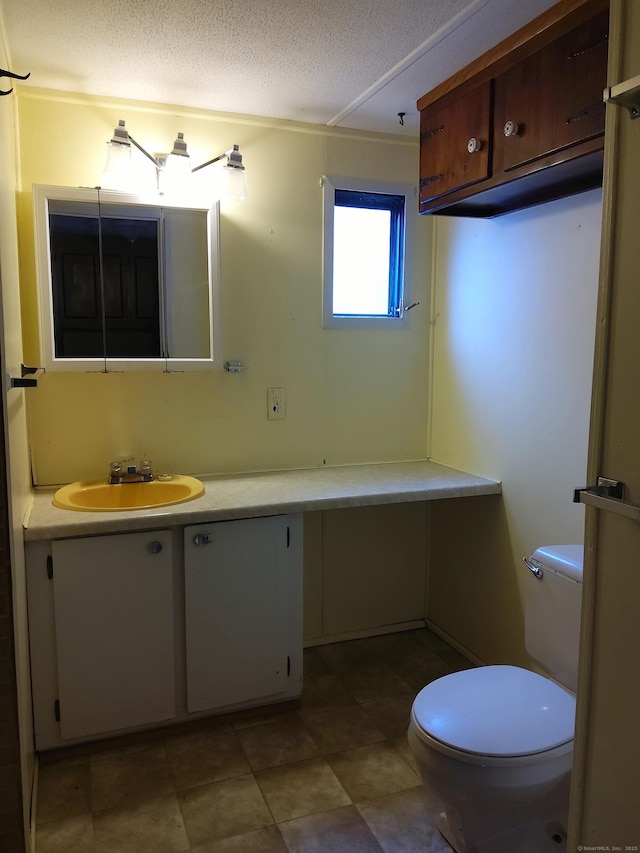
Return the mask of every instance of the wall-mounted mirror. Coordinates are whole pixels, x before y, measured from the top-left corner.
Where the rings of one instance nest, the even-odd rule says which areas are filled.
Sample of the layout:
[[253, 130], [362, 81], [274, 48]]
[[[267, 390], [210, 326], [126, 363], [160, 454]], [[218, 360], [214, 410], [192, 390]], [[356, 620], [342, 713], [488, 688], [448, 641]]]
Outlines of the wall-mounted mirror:
[[46, 370], [83, 371], [161, 370], [180, 371], [221, 366], [219, 294], [219, 253], [218, 204], [209, 209], [175, 205], [101, 189], [34, 186], [34, 205], [42, 359]]

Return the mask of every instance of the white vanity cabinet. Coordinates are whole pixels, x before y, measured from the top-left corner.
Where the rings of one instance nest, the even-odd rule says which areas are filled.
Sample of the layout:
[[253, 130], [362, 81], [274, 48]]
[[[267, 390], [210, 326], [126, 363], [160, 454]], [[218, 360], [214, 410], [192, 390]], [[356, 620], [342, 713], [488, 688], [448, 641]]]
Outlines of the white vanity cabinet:
[[300, 515], [259, 518], [192, 526], [184, 528], [185, 568], [186, 680], [188, 711], [196, 712], [223, 706], [233, 706], [251, 699], [284, 695], [292, 678], [299, 681], [301, 672], [302, 626], [302, 527]]
[[221, 522], [169, 529], [26, 542], [26, 559], [35, 738], [37, 749], [49, 749], [206, 715], [290, 700], [300, 696], [302, 672], [302, 515], [290, 515]]
[[31, 544], [27, 551], [28, 567], [29, 621], [36, 736], [44, 732], [45, 738], [58, 731], [63, 742], [172, 719], [176, 713], [174, 673], [174, 605], [171, 531], [162, 531], [101, 536]]

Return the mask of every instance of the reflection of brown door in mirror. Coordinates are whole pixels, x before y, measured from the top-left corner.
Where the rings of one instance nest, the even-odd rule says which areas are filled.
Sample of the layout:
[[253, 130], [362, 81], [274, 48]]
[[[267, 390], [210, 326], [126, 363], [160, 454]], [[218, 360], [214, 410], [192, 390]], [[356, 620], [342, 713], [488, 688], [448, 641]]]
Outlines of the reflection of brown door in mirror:
[[158, 265], [157, 221], [110, 218], [101, 220], [103, 262], [104, 300], [101, 295], [98, 220], [90, 217], [58, 215], [50, 215], [52, 279], [55, 323], [55, 357], [76, 358], [161, 358]]

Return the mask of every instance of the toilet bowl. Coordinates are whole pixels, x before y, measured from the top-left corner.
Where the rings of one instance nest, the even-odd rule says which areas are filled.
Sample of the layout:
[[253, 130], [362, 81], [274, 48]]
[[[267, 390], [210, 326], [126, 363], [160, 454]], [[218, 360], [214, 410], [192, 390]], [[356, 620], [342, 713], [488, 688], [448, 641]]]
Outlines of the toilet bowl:
[[[428, 684], [417, 694], [412, 707], [408, 737], [423, 782], [443, 805], [439, 829], [457, 853], [542, 853], [565, 850], [576, 697], [568, 687], [542, 675], [517, 666], [499, 665], [480, 667], [453, 673]], [[581, 589], [582, 546], [557, 546], [537, 550], [526, 563], [531, 572], [526, 585], [537, 584], [526, 595], [525, 618], [545, 632], [542, 657], [553, 658], [568, 683], [575, 684]], [[558, 635], [549, 655], [549, 633]], [[534, 635], [527, 633], [535, 656], [537, 647]]]

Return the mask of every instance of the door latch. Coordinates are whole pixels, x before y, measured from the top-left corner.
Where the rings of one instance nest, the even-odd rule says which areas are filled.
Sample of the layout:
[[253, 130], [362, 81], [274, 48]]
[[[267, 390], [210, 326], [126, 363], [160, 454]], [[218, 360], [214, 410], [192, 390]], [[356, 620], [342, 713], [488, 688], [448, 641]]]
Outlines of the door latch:
[[573, 503], [581, 503], [581, 493], [586, 493], [600, 497], [611, 498], [622, 500], [624, 496], [624, 482], [618, 481], [604, 477], [598, 477], [596, 485], [586, 487], [579, 489], [574, 489], [574, 494]]
[[588, 505], [597, 509], [611, 512], [632, 519], [636, 522], [640, 521], [640, 506], [624, 500], [625, 483], [602, 477], [599, 477], [595, 486], [574, 490], [574, 501]]

